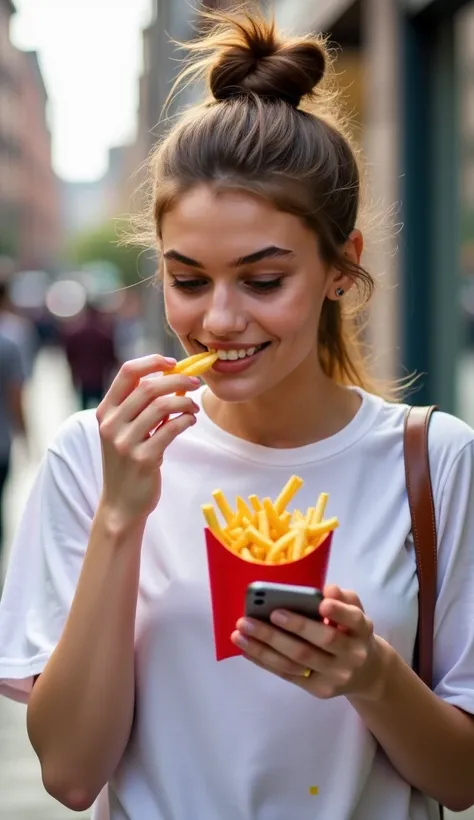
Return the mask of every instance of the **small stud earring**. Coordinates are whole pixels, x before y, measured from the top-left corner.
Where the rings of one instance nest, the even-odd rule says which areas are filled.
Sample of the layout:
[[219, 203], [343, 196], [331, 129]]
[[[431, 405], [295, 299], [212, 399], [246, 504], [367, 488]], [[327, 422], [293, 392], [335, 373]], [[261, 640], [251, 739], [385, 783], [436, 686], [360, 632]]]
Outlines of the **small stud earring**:
[[344, 289], [340, 287], [338, 288], [337, 288], [335, 292], [337, 297], [342, 297], [344, 294]]

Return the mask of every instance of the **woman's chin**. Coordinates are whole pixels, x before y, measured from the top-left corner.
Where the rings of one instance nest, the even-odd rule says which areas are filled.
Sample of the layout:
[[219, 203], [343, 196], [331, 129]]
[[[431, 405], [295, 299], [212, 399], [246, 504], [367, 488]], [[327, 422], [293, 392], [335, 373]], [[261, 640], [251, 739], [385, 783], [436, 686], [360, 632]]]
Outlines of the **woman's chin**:
[[216, 374], [215, 378], [212, 374], [207, 373], [204, 378], [206, 384], [212, 393], [218, 400], [229, 403], [241, 403], [251, 401], [261, 396], [267, 389], [260, 380], [227, 377], [223, 379]]

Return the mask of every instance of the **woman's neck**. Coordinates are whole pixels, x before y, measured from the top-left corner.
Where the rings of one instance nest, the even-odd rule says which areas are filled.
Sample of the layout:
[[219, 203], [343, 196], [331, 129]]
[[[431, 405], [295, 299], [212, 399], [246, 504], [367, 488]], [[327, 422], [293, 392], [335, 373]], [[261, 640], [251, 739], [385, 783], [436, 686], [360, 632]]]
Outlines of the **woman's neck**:
[[231, 403], [222, 401], [209, 391], [204, 394], [204, 408], [211, 420], [224, 430], [242, 439], [272, 448], [292, 448], [306, 445], [332, 436], [349, 424], [359, 409], [361, 402], [359, 394], [337, 384], [320, 371], [308, 377], [308, 369], [306, 365], [299, 373], [295, 372], [273, 390], [245, 403]]

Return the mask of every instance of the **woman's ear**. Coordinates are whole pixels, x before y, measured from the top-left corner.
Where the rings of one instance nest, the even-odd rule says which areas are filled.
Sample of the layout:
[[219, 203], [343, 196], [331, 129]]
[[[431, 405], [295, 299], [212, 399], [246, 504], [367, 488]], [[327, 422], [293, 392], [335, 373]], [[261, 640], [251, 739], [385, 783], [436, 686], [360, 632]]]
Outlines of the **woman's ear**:
[[[337, 268], [332, 268], [329, 275], [326, 296], [329, 299], [337, 301], [341, 298], [351, 289], [354, 284], [354, 278]], [[364, 244], [362, 234], [358, 229], [354, 229], [351, 233], [343, 248], [343, 255], [352, 263], [356, 265], [360, 264]]]

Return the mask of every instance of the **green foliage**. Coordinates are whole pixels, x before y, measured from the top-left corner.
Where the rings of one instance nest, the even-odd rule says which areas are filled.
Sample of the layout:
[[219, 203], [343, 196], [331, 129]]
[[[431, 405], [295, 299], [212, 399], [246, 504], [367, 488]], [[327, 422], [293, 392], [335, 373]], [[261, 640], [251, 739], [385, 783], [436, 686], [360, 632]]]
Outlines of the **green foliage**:
[[141, 272], [142, 251], [138, 248], [133, 246], [121, 244], [121, 239], [125, 232], [127, 227], [123, 222], [113, 220], [105, 223], [94, 230], [85, 232], [77, 236], [73, 241], [70, 250], [71, 261], [80, 266], [93, 263], [106, 262], [115, 266], [124, 286], [130, 285], [143, 280]]
[[470, 210], [466, 209], [461, 216], [461, 237], [463, 241], [469, 240], [474, 242], [474, 210]]
[[4, 230], [0, 227], [0, 256], [15, 257], [17, 252], [17, 242], [16, 238], [11, 231]]

